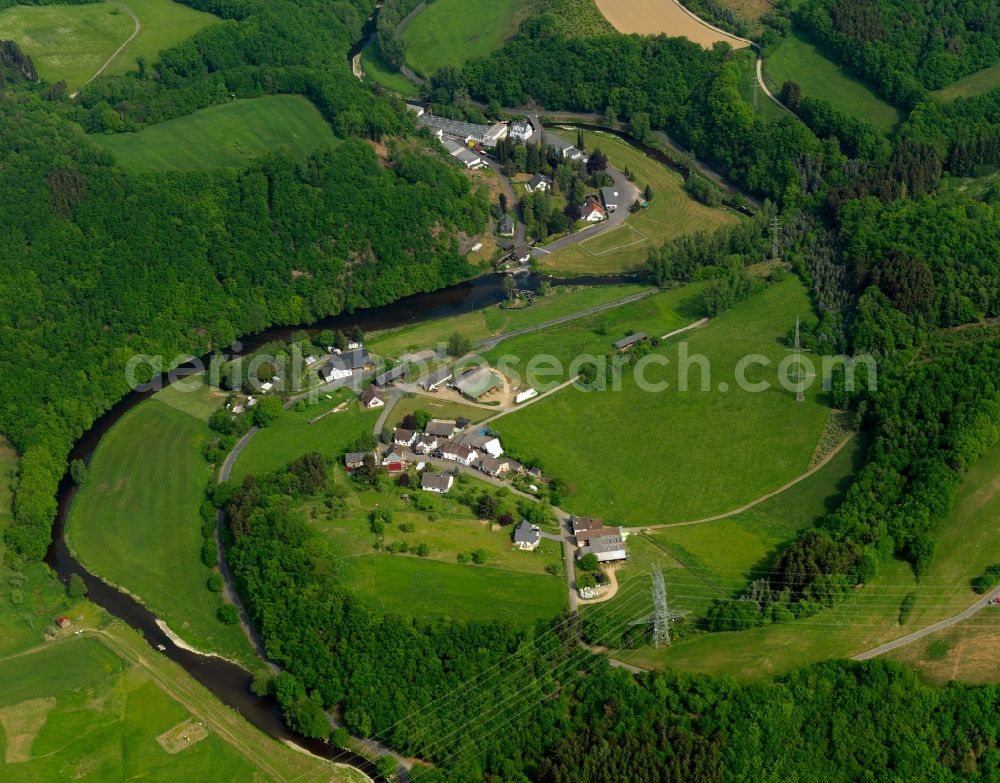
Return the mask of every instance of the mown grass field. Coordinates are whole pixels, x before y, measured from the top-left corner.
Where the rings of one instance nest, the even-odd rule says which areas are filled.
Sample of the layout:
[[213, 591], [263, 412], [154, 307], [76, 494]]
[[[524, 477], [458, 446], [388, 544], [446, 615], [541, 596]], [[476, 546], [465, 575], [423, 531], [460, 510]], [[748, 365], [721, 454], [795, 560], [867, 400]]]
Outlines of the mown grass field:
[[[709, 231], [724, 225], [735, 224], [740, 218], [729, 210], [709, 208], [689, 197], [683, 188], [682, 177], [625, 142], [609, 134], [586, 131], [584, 135], [588, 153], [600, 146], [613, 166], [623, 170], [627, 167], [635, 176], [635, 182], [641, 191], [649, 183], [654, 197], [649, 207], [629, 217], [627, 224], [632, 229], [615, 229], [608, 238], [600, 236], [562, 249], [544, 257], [540, 264], [542, 271], [565, 275], [584, 274], [609, 274], [635, 272], [644, 266], [650, 246], [657, 246], [670, 239], [702, 230]], [[575, 137], [575, 132], [569, 131], [567, 138]]]
[[471, 422], [476, 422], [493, 415], [494, 411], [486, 408], [477, 407], [449, 400], [422, 395], [417, 395], [413, 397], [404, 397], [399, 399], [393, 408], [386, 423], [390, 427], [398, 426], [406, 415], [419, 410], [425, 410], [435, 418], [451, 420], [461, 417], [468, 418]]
[[[938, 547], [930, 571], [917, 583], [908, 562], [894, 561], [845, 602], [810, 619], [741, 632], [702, 635], [665, 650], [644, 649], [616, 651], [615, 656], [638, 665], [731, 676], [744, 681], [775, 675], [822, 659], [851, 656], [960, 612], [977, 600], [969, 582], [991, 564], [1000, 561], [1000, 547], [996, 542], [995, 521], [1000, 510], [1000, 446], [994, 447], [970, 470], [960, 488], [953, 511], [937, 530]], [[980, 640], [987, 650], [996, 649], [996, 631], [1000, 629], [997, 609], [988, 607], [963, 626], [928, 637], [891, 654], [919, 668], [930, 680], [939, 681], [950, 674], [976, 681], [996, 678], [996, 658], [983, 655], [984, 648], [975, 646]], [[900, 606], [906, 595], [913, 592], [917, 599], [907, 623], [899, 624]], [[939, 657], [927, 653], [937, 639], [944, 639], [946, 648]]]
[[330, 127], [312, 103], [302, 96], [273, 95], [209, 107], [185, 116], [151, 125], [136, 133], [110, 134], [92, 134], [90, 138], [113, 155], [120, 165], [134, 171], [151, 171], [231, 167], [243, 167], [260, 155], [281, 150], [301, 158], [316, 150], [330, 149], [338, 143]]
[[891, 133], [903, 117], [899, 110], [876, 94], [868, 85], [852, 76], [829, 59], [813, 44], [794, 31], [776, 47], [766, 53], [764, 61], [765, 76], [771, 89], [777, 94], [786, 80], [798, 82], [804, 96], [829, 100], [838, 109], [858, 118], [869, 122], [884, 135]]
[[419, 87], [408, 79], [397, 69], [383, 59], [377, 42], [373, 40], [362, 50], [361, 61], [361, 66], [366, 76], [389, 91], [397, 93], [405, 98], [416, 98], [419, 93]]
[[[93, 635], [73, 636], [72, 632], [29, 653], [0, 661], [0, 776], [10, 783], [45, 783], [77, 779], [96, 780], [216, 781], [223, 782], [300, 780], [307, 783], [342, 779], [336, 769], [320, 760], [293, 751], [263, 735], [201, 688], [174, 664], [153, 652], [129, 630], [115, 624]], [[192, 740], [164, 746], [165, 734], [191, 726]]]
[[992, 66], [966, 76], [932, 93], [943, 100], [951, 100], [961, 97], [971, 97], [988, 92], [1000, 86], [1000, 62]]
[[532, 306], [518, 309], [506, 309], [497, 305], [461, 315], [399, 328], [369, 335], [367, 343], [370, 349], [382, 355], [397, 356], [407, 351], [428, 348], [437, 349], [441, 343], [446, 344], [450, 335], [457, 332], [474, 342], [517, 329], [533, 325], [623, 298], [643, 290], [647, 286], [627, 285], [582, 287], [566, 286], [554, 287], [549, 295], [536, 297]]
[[[110, 57], [115, 56], [104, 73], [122, 73], [137, 68], [136, 57], [143, 56], [151, 66], [158, 58], [158, 53], [185, 40], [204, 26], [218, 20], [214, 15], [198, 11], [170, 0], [127, 0], [127, 2], [98, 2], [76, 5], [15, 6], [0, 13], [0, 38], [14, 39], [34, 61], [41, 77], [52, 82], [65, 79], [70, 92], [78, 89], [99, 70]], [[126, 7], [140, 19], [141, 30], [117, 56], [116, 51], [134, 32], [135, 24]]]
[[515, 33], [521, 20], [527, 16], [535, 5], [535, 0], [497, 0], [472, 6], [460, 0], [432, 0], [404, 29], [402, 37], [407, 46], [407, 63], [419, 74], [428, 77], [447, 64], [459, 67], [472, 58], [484, 57], [502, 45], [504, 41]]
[[[790, 277], [701, 327], [653, 350], [670, 361], [666, 368], [653, 365], [646, 375], [648, 382], [670, 384], [663, 392], [642, 391], [631, 372], [626, 372], [620, 391], [584, 392], [573, 386], [496, 421], [490, 426], [502, 434], [506, 448], [517, 456], [539, 458], [544, 471], [569, 483], [576, 490], [565, 499], [564, 508], [579, 514], [600, 516], [634, 526], [690, 520], [728, 511], [781, 486], [806, 470], [829, 413], [817, 382], [801, 404], [778, 384], [777, 365], [790, 352], [781, 341], [799, 314], [810, 312], [806, 291], [798, 280]], [[597, 334], [594, 322], [581, 322], [545, 334], [542, 341], [523, 338], [497, 347], [497, 351], [517, 355], [525, 363], [532, 354], [550, 353], [564, 363], [581, 352], [603, 356], [629, 328], [659, 336], [700, 317], [698, 287], [686, 287], [607, 313], [606, 335]], [[756, 394], [738, 389], [734, 369], [739, 359], [751, 354], [764, 355], [771, 365], [748, 368], [746, 378], [749, 382], [767, 381], [772, 387]], [[703, 355], [710, 366], [707, 391], [702, 391], [702, 371], [692, 364], [687, 373], [689, 391], [679, 391], [681, 346], [691, 355]]]
[[344, 411], [327, 415], [310, 425], [310, 420], [333, 408], [342, 401], [355, 396], [346, 390], [340, 389], [330, 393], [332, 400], [321, 394], [317, 404], [307, 406], [304, 411], [288, 410], [272, 425], [259, 431], [250, 441], [233, 466], [231, 480], [241, 481], [244, 476], [251, 474], [257, 475], [278, 469], [304, 454], [317, 451], [332, 460], [339, 458], [348, 445], [363, 433], [371, 431], [380, 414], [380, 410], [361, 410], [357, 400], [351, 401]]
[[[253, 662], [253, 655], [239, 627], [223, 625], [215, 616], [223, 600], [205, 586], [212, 571], [199, 560], [202, 543], [200, 509], [211, 469], [200, 453], [202, 444], [210, 433], [204, 421], [154, 398], [146, 401], [124, 416], [103, 438], [92, 459], [87, 482], [75, 498], [66, 527], [67, 543], [83, 564], [99, 576], [134, 593], [190, 645], [245, 662]], [[189, 405], [198, 410], [204, 405], [191, 399]], [[213, 397], [216, 393], [203, 388], [202, 394]]]

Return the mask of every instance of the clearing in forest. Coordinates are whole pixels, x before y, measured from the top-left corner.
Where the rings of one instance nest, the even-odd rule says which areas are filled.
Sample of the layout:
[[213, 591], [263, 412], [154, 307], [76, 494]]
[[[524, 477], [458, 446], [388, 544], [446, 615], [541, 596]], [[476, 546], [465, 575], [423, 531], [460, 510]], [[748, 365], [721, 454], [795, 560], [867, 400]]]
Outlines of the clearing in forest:
[[749, 45], [746, 41], [711, 26], [694, 15], [674, 0], [596, 0], [597, 6], [615, 28], [624, 33], [638, 33], [644, 35], [657, 35], [663, 33], [669, 36], [683, 36], [709, 50], [716, 42], [728, 42], [735, 50]]

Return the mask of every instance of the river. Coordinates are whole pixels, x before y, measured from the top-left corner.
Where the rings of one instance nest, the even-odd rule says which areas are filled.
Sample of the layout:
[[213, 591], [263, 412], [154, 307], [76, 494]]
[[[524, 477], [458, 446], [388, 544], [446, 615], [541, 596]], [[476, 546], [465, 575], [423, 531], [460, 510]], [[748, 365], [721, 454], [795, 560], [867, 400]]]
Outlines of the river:
[[[67, 474], [59, 485], [58, 512], [46, 561], [66, 583], [74, 572], [82, 577], [87, 587], [89, 600], [141, 633], [149, 645], [177, 663], [225, 704], [236, 710], [252, 724], [274, 738], [291, 741], [319, 756], [355, 767], [379, 782], [384, 780], [373, 763], [364, 758], [321, 741], [311, 740], [291, 732], [284, 723], [274, 698], [258, 698], [250, 692], [251, 673], [235, 663], [183, 649], [174, 644], [157, 625], [155, 615], [130, 596], [108, 585], [86, 570], [70, 553], [64, 538], [64, 528], [77, 488]], [[293, 332], [303, 330], [313, 333], [326, 329], [343, 329], [357, 325], [367, 332], [396, 327], [474, 311], [499, 303], [506, 297], [502, 276], [488, 274], [433, 292], [413, 295], [384, 306], [329, 317], [308, 325], [276, 327], [238, 339], [239, 348], [227, 351], [233, 355], [247, 354], [269, 341], [289, 339]], [[73, 447], [69, 459], [89, 461], [102, 437], [124, 414], [156, 392], [151, 389], [131, 391], [98, 419]], [[605, 285], [625, 282], [626, 278], [549, 279], [552, 285]], [[519, 279], [519, 287], [536, 291], [544, 278], [530, 274]], [[183, 366], [174, 376], [186, 374]], [[160, 382], [168, 382], [165, 374]]]

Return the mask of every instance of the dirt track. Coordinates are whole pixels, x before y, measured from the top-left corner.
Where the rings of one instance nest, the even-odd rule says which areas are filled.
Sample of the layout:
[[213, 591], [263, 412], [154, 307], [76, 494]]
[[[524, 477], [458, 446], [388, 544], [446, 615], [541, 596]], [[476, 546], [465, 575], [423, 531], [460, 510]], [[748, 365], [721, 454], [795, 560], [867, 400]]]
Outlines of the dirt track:
[[717, 41], [725, 41], [735, 49], [745, 48], [749, 42], [710, 26], [689, 12], [675, 0], [595, 0], [597, 7], [614, 27], [623, 33], [656, 34], [664, 33], [670, 36], [684, 36], [708, 49]]

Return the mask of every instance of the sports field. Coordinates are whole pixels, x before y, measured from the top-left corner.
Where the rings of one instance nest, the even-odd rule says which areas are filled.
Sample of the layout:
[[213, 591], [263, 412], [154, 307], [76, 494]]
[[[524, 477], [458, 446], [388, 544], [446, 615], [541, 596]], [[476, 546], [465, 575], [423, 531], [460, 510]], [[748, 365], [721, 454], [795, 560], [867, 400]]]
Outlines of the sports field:
[[0, 12], [0, 37], [15, 40], [34, 61], [41, 77], [52, 82], [65, 79], [70, 92], [77, 90], [106, 64], [104, 74], [122, 73], [137, 68], [136, 58], [142, 55], [151, 66], [157, 59], [160, 51], [182, 42], [206, 25], [219, 20], [214, 15], [198, 11], [170, 0], [114, 0], [107, 2], [66, 5], [19, 5]]
[[[211, 470], [199, 451], [210, 431], [204, 421], [180, 409], [184, 404], [174, 395], [168, 404], [154, 398], [143, 403], [123, 417], [103, 438], [91, 462], [88, 479], [73, 503], [66, 529], [67, 543], [83, 564], [98, 575], [136, 595], [190, 645], [245, 662], [254, 660], [240, 627], [224, 625], [215, 617], [222, 598], [205, 587], [212, 570], [202, 564], [200, 554], [203, 541], [199, 511]], [[204, 402], [194, 402], [197, 393], [191, 395], [190, 410], [198, 414], [204, 409]], [[200, 393], [210, 398], [217, 393], [203, 387]]]
[[340, 402], [355, 397], [350, 392], [342, 389], [330, 394], [333, 399], [329, 399], [322, 393], [317, 404], [308, 406], [304, 411], [287, 410], [270, 426], [259, 431], [250, 441], [235, 463], [230, 479], [239, 481], [248, 474], [261, 474], [283, 467], [293, 460], [307, 453], [318, 451], [332, 460], [339, 458], [350, 442], [358, 438], [362, 433], [371, 431], [380, 414], [380, 410], [361, 410], [355, 398], [342, 412], [329, 414], [311, 424], [320, 415], [335, 408]]
[[315, 150], [330, 149], [338, 143], [330, 127], [312, 103], [302, 96], [274, 95], [228, 103], [203, 109], [186, 116], [151, 125], [136, 133], [90, 135], [91, 140], [108, 150], [123, 167], [134, 171], [242, 167], [261, 154], [283, 150], [302, 158]]
[[621, 170], [627, 168], [635, 175], [635, 183], [641, 191], [649, 184], [654, 195], [649, 207], [629, 216], [625, 228], [618, 228], [547, 255], [539, 262], [544, 271], [567, 275], [628, 273], [641, 269], [646, 261], [649, 245], [658, 246], [669, 239], [703, 230], [710, 231], [722, 225], [736, 224], [740, 218], [730, 210], [708, 207], [691, 198], [684, 189], [682, 177], [641, 152], [626, 142], [610, 134], [586, 131], [584, 135], [588, 153], [598, 147], [607, 155], [610, 163]]
[[69, 780], [98, 780], [215, 781], [229, 783], [297, 780], [306, 783], [347, 780], [336, 767], [310, 756], [296, 752], [267, 737], [215, 699], [173, 663], [154, 652], [131, 631], [116, 623], [99, 630], [88, 630], [80, 637], [72, 631], [23, 655], [0, 660], [0, 774], [7, 783], [54, 783]]
[[775, 48], [767, 52], [764, 61], [765, 78], [773, 92], [778, 93], [785, 81], [792, 80], [800, 85], [803, 96], [828, 100], [836, 108], [858, 118], [869, 122], [884, 135], [891, 133], [904, 116], [899, 110], [876, 94], [868, 85], [852, 76], [826, 57], [815, 45], [793, 31]]
[[595, 0], [598, 7], [615, 28], [624, 33], [637, 33], [643, 35], [657, 35], [663, 33], [672, 37], [683, 36], [709, 50], [716, 42], [726, 42], [735, 49], [746, 47], [748, 43], [733, 35], [713, 28], [690, 13], [675, 0]]
[[1000, 62], [990, 67], [964, 77], [932, 93], [943, 100], [951, 100], [961, 97], [970, 97], [988, 92], [1000, 86]]
[[[777, 365], [790, 352], [780, 340], [794, 324], [796, 315], [810, 312], [807, 292], [797, 279], [789, 278], [696, 329], [653, 350], [669, 362], [668, 366], [652, 365], [646, 374], [648, 382], [670, 384], [664, 391], [643, 391], [630, 371], [625, 373], [620, 391], [586, 392], [570, 387], [490, 425], [503, 435], [506, 448], [518, 456], [539, 458], [545, 472], [558, 477], [576, 489], [563, 502], [567, 510], [635, 526], [690, 520], [728, 511], [777, 488], [806, 470], [829, 414], [817, 382], [801, 404], [778, 384]], [[562, 360], [587, 352], [602, 357], [629, 328], [660, 336], [699, 317], [697, 289], [682, 288], [609, 313], [604, 337], [595, 333], [593, 322], [567, 326], [563, 335], [547, 333], [545, 342], [497, 347], [526, 361], [529, 355], [548, 353]], [[772, 387], [756, 393], [736, 388], [737, 361], [751, 355], [762, 355], [769, 364], [748, 369], [747, 381], [767, 381]], [[683, 370], [682, 347], [689, 357], [700, 354], [706, 360]], [[658, 306], [674, 310], [656, 321], [650, 308]], [[689, 391], [677, 389], [685, 377]]]
[[406, 62], [419, 74], [429, 77], [440, 68], [447, 65], [460, 66], [474, 57], [484, 57], [502, 45], [504, 41], [515, 33], [520, 22], [531, 10], [535, 0], [497, 0], [472, 6], [461, 0], [433, 0], [410, 22], [401, 35], [407, 46]]

